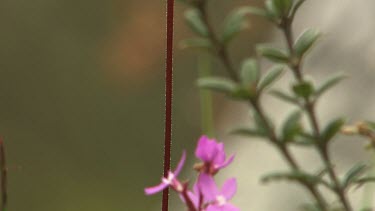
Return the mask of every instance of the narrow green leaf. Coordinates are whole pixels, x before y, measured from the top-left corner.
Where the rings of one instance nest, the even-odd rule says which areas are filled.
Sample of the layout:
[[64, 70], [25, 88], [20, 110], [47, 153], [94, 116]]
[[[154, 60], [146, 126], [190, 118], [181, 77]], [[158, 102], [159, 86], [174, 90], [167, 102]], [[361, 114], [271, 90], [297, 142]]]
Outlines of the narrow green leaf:
[[302, 147], [309, 147], [314, 145], [314, 143], [310, 140], [300, 136], [296, 136], [298, 137], [294, 138], [293, 142], [290, 142], [291, 144]]
[[243, 30], [247, 28], [248, 24], [246, 20], [246, 15], [249, 14], [248, 8], [240, 8], [230, 13], [232, 14], [229, 14], [224, 23], [224, 28], [221, 34], [221, 42], [226, 43], [233, 39], [233, 37]]
[[343, 187], [347, 187], [353, 182], [359, 178], [357, 177], [359, 177], [364, 174], [367, 169], [367, 165], [360, 163], [355, 165], [345, 174], [345, 175], [342, 182], [343, 186]]
[[201, 78], [197, 80], [197, 83], [200, 88], [202, 88], [220, 92], [228, 94], [231, 94], [236, 90], [237, 86], [234, 82], [229, 80], [225, 78], [215, 77], [204, 77], [206, 78]]
[[322, 178], [302, 172], [298, 171], [293, 171], [291, 172], [279, 172], [271, 173], [266, 175], [261, 178], [261, 181], [265, 183], [276, 181], [284, 180], [291, 181], [303, 181], [312, 184], [321, 184], [329, 187], [329, 184], [322, 179]]
[[309, 29], [307, 30], [301, 34], [294, 45], [294, 50], [297, 56], [302, 57], [312, 46], [318, 38], [320, 34], [317, 30], [311, 29]]
[[338, 75], [334, 75], [329, 78], [318, 87], [314, 94], [316, 98], [317, 97], [318, 97], [325, 93], [328, 90], [337, 84], [341, 81], [346, 78], [346, 76], [342, 74], [336, 74]]
[[272, 47], [261, 45], [259, 46], [257, 46], [257, 50], [260, 54], [261, 55], [274, 62], [281, 63], [285, 63], [289, 62], [289, 55], [284, 51], [280, 49]]
[[267, 18], [271, 18], [269, 13], [265, 10], [260, 8], [248, 6], [244, 7], [241, 8], [244, 10], [246, 10], [247, 13], [250, 14], [259, 16]]
[[306, 98], [310, 97], [314, 92], [314, 88], [311, 82], [305, 81], [294, 85], [293, 84], [292, 90], [293, 88], [293, 91], [296, 95], [297, 96], [301, 97]]
[[311, 146], [315, 144], [315, 139], [312, 135], [307, 133], [302, 132], [297, 136], [295, 137], [293, 142], [290, 143], [297, 145], [298, 146], [307, 146], [305, 147]]
[[236, 135], [251, 137], [267, 137], [267, 135], [264, 131], [256, 129], [246, 128], [237, 128], [233, 130], [229, 133]]
[[[255, 122], [256, 128], [257, 126], [256, 130], [261, 131], [261, 133], [268, 134], [268, 131], [267, 122], [264, 121], [258, 113], [254, 111], [253, 117]], [[268, 121], [267, 119], [266, 121]]]
[[241, 71], [240, 71], [242, 83], [245, 85], [252, 85], [256, 83], [258, 81], [259, 77], [260, 74], [259, 69], [257, 62], [253, 59], [248, 59], [244, 61], [241, 67]]
[[281, 13], [274, 3], [274, 1], [272, 0], [266, 0], [265, 5], [267, 12], [271, 17], [276, 18], [280, 18], [281, 14]]
[[345, 120], [343, 118], [339, 118], [330, 122], [325, 128], [322, 133], [322, 138], [325, 143], [327, 143], [340, 131], [341, 127], [345, 124]]
[[189, 38], [191, 39], [186, 39], [180, 42], [180, 47], [183, 49], [190, 48], [195, 49], [210, 50], [212, 49], [212, 45], [211, 41], [205, 38]]
[[290, 95], [278, 90], [274, 90], [270, 91], [270, 94], [284, 101], [295, 105], [299, 105], [299, 103], [298, 99], [293, 96], [290, 96]]
[[248, 99], [253, 97], [254, 96], [254, 92], [250, 92], [252, 91], [244, 87], [240, 86], [239, 86], [230, 94], [230, 98], [231, 97], [238, 100], [248, 100]]
[[283, 140], [286, 141], [292, 141], [294, 137], [302, 132], [302, 127], [300, 123], [301, 116], [301, 112], [299, 111], [294, 111], [288, 116], [282, 125], [283, 125], [282, 130]]
[[198, 9], [190, 9], [185, 12], [185, 19], [188, 25], [193, 31], [202, 36], [207, 37], [209, 33], [208, 34], [208, 30], [205, 24], [202, 20], [201, 14], [200, 13]]
[[293, 4], [293, 0], [273, 0], [274, 7], [279, 11], [277, 12], [283, 16], [287, 16]]
[[357, 186], [358, 184], [357, 188], [367, 183], [374, 183], [375, 181], [375, 177], [365, 177], [363, 178], [356, 179], [352, 182], [355, 183]]
[[282, 75], [284, 68], [284, 66], [282, 65], [276, 65], [272, 67], [260, 81], [257, 87], [258, 90], [261, 91], [265, 89], [271, 85], [274, 82]]

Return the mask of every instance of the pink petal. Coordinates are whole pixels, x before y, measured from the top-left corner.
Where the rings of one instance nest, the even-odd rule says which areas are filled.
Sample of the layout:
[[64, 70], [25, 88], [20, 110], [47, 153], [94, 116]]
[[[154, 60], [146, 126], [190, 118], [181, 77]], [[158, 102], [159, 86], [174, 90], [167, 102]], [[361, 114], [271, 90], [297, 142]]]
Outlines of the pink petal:
[[206, 209], [206, 211], [223, 211], [220, 207], [213, 205], [209, 205]]
[[211, 176], [202, 173], [202, 174], [199, 175], [198, 182], [199, 187], [205, 199], [205, 200], [210, 201], [215, 200], [216, 197], [219, 193], [218, 189], [213, 178]]
[[199, 186], [197, 182], [196, 182], [193, 187], [193, 192], [197, 195], [201, 194], [200, 193]]
[[240, 211], [240, 209], [229, 203], [227, 203], [221, 207], [221, 210], [224, 211]]
[[229, 203], [226, 204], [221, 206], [213, 204], [214, 205], [209, 205], [206, 210], [207, 211], [240, 211], [240, 209]]
[[175, 177], [177, 177], [181, 171], [185, 162], [186, 158], [186, 151], [184, 150], [182, 154], [182, 156], [177, 166], [177, 167], [173, 173]]
[[201, 136], [198, 142], [195, 152], [196, 157], [204, 161], [208, 161], [207, 153], [206, 151], [209, 144], [209, 141], [207, 136], [203, 135], [204, 136]]
[[224, 168], [233, 162], [235, 156], [233, 154], [230, 158], [216, 168], [219, 169]]
[[199, 204], [199, 195], [196, 195], [190, 191], [189, 190], [188, 195], [189, 197], [193, 204], [194, 204], [195, 208], [198, 208]]
[[165, 183], [163, 183], [159, 184], [159, 185], [147, 188], [144, 189], [146, 195], [151, 195], [161, 191], [168, 187], [169, 185]]
[[226, 180], [222, 188], [222, 195], [227, 199], [225, 200], [230, 200], [235, 194], [237, 190], [237, 182], [235, 178], [231, 178], [231, 179]]
[[222, 143], [220, 143], [216, 145], [216, 153], [214, 159], [214, 164], [218, 164], [219, 165], [223, 163], [224, 162], [225, 162], [226, 155], [224, 149], [224, 144]]
[[[191, 200], [195, 207], [196, 209], [199, 205], [199, 197], [195, 195], [195, 194], [190, 191], [187, 192], [187, 193], [190, 200]], [[186, 204], [186, 201], [182, 194], [179, 194], [179, 198], [180, 198], [182, 202]]]

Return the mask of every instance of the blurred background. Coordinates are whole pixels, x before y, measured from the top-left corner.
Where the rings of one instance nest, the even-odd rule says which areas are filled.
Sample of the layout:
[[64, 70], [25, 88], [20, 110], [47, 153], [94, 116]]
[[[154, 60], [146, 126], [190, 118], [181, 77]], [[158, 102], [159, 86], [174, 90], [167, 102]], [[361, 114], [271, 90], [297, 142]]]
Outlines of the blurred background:
[[[162, 174], [164, 110], [165, 6], [165, 1], [110, 0], [106, 1], [92, 0], [14, 0], [1, 2], [0, 15], [0, 134], [5, 140], [9, 173], [9, 211], [79, 211], [108, 210], [112, 211], [143, 210], [147, 211], [160, 210], [161, 194], [150, 197], [144, 197], [143, 188], [158, 183]], [[360, 119], [375, 119], [373, 90], [374, 84], [375, 27], [373, 23], [375, 2], [371, 0], [352, 1], [348, 0], [309, 0], [301, 11], [296, 26], [296, 34], [309, 26], [320, 28], [325, 36], [309, 58], [306, 71], [318, 81], [330, 73], [340, 70], [350, 75], [349, 79], [327, 95], [320, 105], [322, 122], [344, 113], [353, 121]], [[227, 130], [236, 125], [249, 122], [246, 105], [234, 103], [215, 95], [215, 127], [217, 136], [230, 145], [229, 152], [237, 154], [236, 161], [221, 177], [238, 176], [240, 187], [234, 203], [244, 210], [297, 210], [299, 204], [308, 200], [308, 196], [297, 186], [282, 184], [260, 185], [258, 179], [260, 175], [276, 168], [284, 168], [284, 163], [268, 144], [228, 136]], [[179, 159], [182, 149], [187, 149], [191, 159], [197, 138], [201, 135], [198, 89], [193, 85], [197, 75], [196, 64], [198, 52], [178, 49], [178, 41], [192, 36], [183, 21], [184, 6], [176, 3], [174, 76], [173, 165]], [[251, 29], [240, 35], [230, 46], [231, 55], [237, 67], [240, 61], [254, 54], [254, 43], [270, 41], [282, 43], [277, 32], [266, 22], [258, 18], [251, 18]], [[362, 142], [344, 139], [334, 145], [335, 160], [339, 169], [345, 170], [356, 161], [369, 157], [362, 149]], [[220, 23], [228, 11], [245, 4], [260, 5], [262, 0], [222, 0], [210, 5], [211, 18], [214, 23]], [[284, 116], [289, 107], [268, 97], [264, 102], [269, 113], [274, 115], [276, 121]], [[318, 164], [312, 152], [295, 150], [311, 167]], [[213, 59], [214, 74], [224, 74], [219, 62]], [[171, 210], [182, 210], [176, 197], [172, 195]], [[282, 88], [288, 88], [287, 78], [277, 84]], [[189, 169], [185, 168], [182, 177], [189, 178]], [[188, 160], [187, 166], [192, 165], [195, 160]]]

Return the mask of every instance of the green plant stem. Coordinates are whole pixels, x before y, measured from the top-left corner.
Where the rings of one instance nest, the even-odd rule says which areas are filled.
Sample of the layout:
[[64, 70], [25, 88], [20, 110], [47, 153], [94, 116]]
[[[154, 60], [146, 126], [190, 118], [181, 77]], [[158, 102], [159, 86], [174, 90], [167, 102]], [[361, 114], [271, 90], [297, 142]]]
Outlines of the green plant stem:
[[[371, 208], [372, 206], [374, 195], [374, 185], [372, 184], [367, 184], [364, 188], [363, 196], [362, 201], [362, 210], [365, 210]], [[375, 154], [373, 151], [371, 154], [371, 160], [372, 160], [371, 164], [371, 168], [368, 174], [368, 177], [374, 177], [375, 175], [375, 167], [374, 169], [375, 161]]]
[[212, 26], [209, 21], [209, 18], [207, 12], [206, 5], [207, 1], [201, 1], [197, 6], [197, 8], [200, 12], [202, 16], [202, 19], [206, 26], [208, 30], [208, 35], [213, 45], [215, 53], [219, 58], [223, 64], [227, 71], [231, 79], [235, 81], [239, 81], [239, 78], [230, 60], [226, 46], [221, 43], [219, 39], [218, 39]]
[[[206, 7], [206, 1], [202, 1], [202, 3], [197, 6], [202, 16], [203, 21], [205, 24], [209, 32], [209, 38], [213, 44], [216, 51], [217, 55], [223, 64], [225, 68], [232, 80], [239, 82], [239, 77], [229, 58], [229, 56], [225, 45], [224, 45], [218, 40], [212, 27], [208, 19]], [[250, 100], [250, 104], [259, 115], [266, 124], [267, 129], [269, 133], [268, 137], [271, 143], [276, 146], [283, 156], [289, 165], [291, 169], [297, 171], [301, 171], [301, 169], [291, 154], [289, 150], [277, 137], [274, 129], [268, 121], [266, 116], [260, 106], [258, 101], [254, 101]], [[326, 211], [328, 210], [326, 201], [315, 185], [301, 180], [300, 179], [299, 183], [304, 186], [311, 194], [315, 199], [322, 211]]]
[[[315, 145], [328, 171], [331, 180], [334, 186], [334, 189], [336, 194], [340, 200], [346, 211], [351, 211], [353, 210], [348, 200], [346, 195], [345, 190], [341, 185], [336, 173], [332, 167], [327, 144], [322, 144], [323, 142], [321, 139], [321, 134], [319, 126], [315, 112], [315, 103], [306, 97], [304, 100], [304, 106], [308, 116], [309, 121], [312, 126], [314, 133], [314, 135], [317, 141]], [[290, 67], [293, 72], [295, 77], [298, 82], [302, 82], [304, 81], [301, 64], [301, 59], [296, 57], [293, 46], [294, 41], [293, 37], [292, 28], [292, 19], [285, 18], [280, 25], [280, 27], [284, 34], [287, 44], [290, 53], [291, 59]]]
[[[265, 124], [267, 131], [268, 129], [269, 138], [272, 144], [274, 144], [284, 157], [285, 158], [287, 162], [294, 171], [301, 171], [301, 169], [291, 154], [289, 150], [286, 145], [279, 140], [278, 139], [276, 135], [274, 130], [268, 121], [266, 116], [261, 108], [258, 101], [250, 101], [251, 104], [254, 109], [258, 114], [262, 120]], [[309, 191], [313, 196], [317, 202], [320, 208], [324, 211], [328, 210], [326, 201], [322, 195], [314, 185], [305, 181], [301, 180], [300, 179], [299, 183], [307, 188]]]
[[[202, 132], [208, 136], [212, 138], [214, 136], [213, 121], [213, 102], [212, 95], [211, 91], [200, 89], [200, 94], [201, 116], [201, 124]], [[211, 74], [211, 63], [210, 58], [206, 53], [198, 58], [198, 71], [199, 77], [209, 77]]]

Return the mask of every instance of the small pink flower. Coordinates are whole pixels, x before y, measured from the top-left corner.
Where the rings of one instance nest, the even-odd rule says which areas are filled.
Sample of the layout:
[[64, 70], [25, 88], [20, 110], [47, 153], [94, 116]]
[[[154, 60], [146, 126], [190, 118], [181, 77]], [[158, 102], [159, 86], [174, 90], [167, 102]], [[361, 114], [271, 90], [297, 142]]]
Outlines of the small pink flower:
[[208, 205], [205, 211], [239, 211], [241, 210], [228, 202], [235, 194], [237, 189], [237, 183], [235, 178], [230, 179], [226, 180], [220, 191], [215, 183], [214, 179], [210, 175], [206, 174], [200, 174], [198, 181], [199, 188], [203, 195], [205, 200], [208, 201]]
[[170, 186], [175, 190], [178, 192], [182, 192], [184, 187], [183, 186], [179, 180], [178, 181], [177, 177], [182, 169], [186, 159], [186, 152], [184, 151], [180, 160], [175, 171], [173, 172], [170, 171], [167, 178], [163, 177], [160, 184], [156, 186], [145, 188], [145, 190], [144, 190], [146, 195], [151, 195], [161, 191]]
[[201, 171], [212, 175], [218, 173], [216, 172], [230, 164], [233, 160], [234, 159], [234, 155], [232, 155], [227, 161], [226, 159], [226, 155], [224, 149], [224, 145], [223, 143], [219, 143], [214, 139], [209, 139], [206, 135], [205, 137], [204, 135], [200, 137], [195, 153], [196, 156], [204, 162], [202, 165], [196, 166], [196, 170], [197, 169]]

